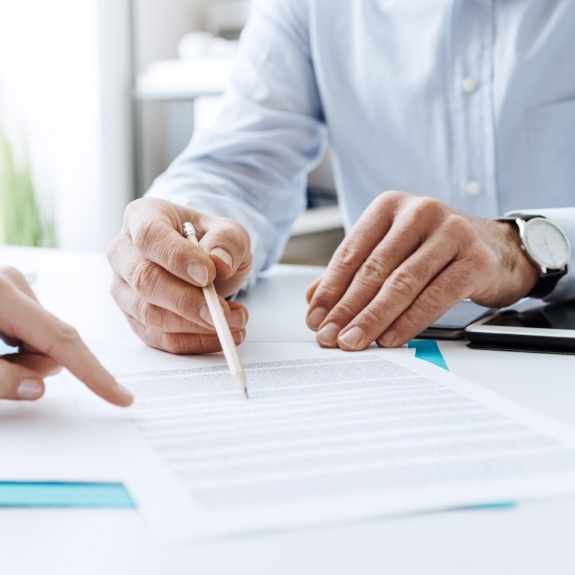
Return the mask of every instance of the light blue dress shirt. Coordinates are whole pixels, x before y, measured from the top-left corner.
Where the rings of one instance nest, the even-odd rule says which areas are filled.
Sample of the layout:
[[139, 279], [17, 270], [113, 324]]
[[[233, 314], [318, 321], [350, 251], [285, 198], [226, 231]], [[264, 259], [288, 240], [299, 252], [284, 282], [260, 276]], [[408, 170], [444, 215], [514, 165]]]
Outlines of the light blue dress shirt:
[[[488, 218], [523, 209], [564, 208], [575, 204], [575, 0], [259, 0], [241, 39], [239, 58], [218, 120], [210, 130], [196, 133], [188, 147], [148, 192], [209, 213], [234, 217], [248, 228], [253, 244], [255, 274], [279, 259], [294, 219], [304, 210], [306, 174], [317, 162], [329, 140], [339, 200], [348, 229], [375, 197], [390, 188], [431, 196], [469, 213]], [[575, 249], [575, 208], [550, 212], [568, 234]], [[560, 281], [553, 297], [575, 296], [575, 283], [570, 275]]]

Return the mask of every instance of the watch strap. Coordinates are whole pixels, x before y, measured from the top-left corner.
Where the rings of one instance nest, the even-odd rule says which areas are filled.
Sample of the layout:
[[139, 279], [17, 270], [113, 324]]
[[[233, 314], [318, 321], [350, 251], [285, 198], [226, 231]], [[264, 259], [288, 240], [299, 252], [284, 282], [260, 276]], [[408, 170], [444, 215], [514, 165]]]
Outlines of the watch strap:
[[527, 295], [526, 297], [539, 298], [543, 298], [552, 293], [561, 277], [565, 275], [567, 270], [564, 268], [560, 270], [550, 270], [545, 277], [540, 277], [533, 288]]

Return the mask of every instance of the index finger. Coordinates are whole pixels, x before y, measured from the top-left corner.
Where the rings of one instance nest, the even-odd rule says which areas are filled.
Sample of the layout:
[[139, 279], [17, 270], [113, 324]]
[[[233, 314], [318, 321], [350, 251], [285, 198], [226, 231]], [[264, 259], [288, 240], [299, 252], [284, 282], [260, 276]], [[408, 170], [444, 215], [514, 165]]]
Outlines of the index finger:
[[66, 368], [96, 394], [112, 404], [125, 407], [133, 402], [133, 396], [117, 383], [113, 377], [101, 364], [81, 339], [75, 329], [57, 318], [46, 310], [37, 302], [24, 294], [17, 293], [13, 295], [13, 301], [6, 302], [10, 305], [2, 309], [0, 319], [2, 325], [7, 327], [11, 335], [34, 347], [38, 351], [52, 358]]
[[330, 312], [342, 298], [351, 285], [358, 271], [362, 266], [367, 258], [379, 244], [389, 231], [392, 224], [392, 217], [383, 217], [381, 211], [368, 209], [362, 214], [357, 222], [343, 240], [336, 250], [324, 273], [311, 287], [307, 295], [309, 306], [307, 318], [307, 324], [310, 329], [317, 330], [324, 321]]

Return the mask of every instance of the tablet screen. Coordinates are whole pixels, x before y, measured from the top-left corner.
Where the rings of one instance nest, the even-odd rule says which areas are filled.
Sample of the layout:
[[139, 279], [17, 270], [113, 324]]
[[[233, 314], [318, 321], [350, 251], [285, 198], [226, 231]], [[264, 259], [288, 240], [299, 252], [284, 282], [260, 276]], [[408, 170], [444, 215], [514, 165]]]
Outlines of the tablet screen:
[[510, 309], [502, 311], [486, 320], [482, 325], [491, 326], [501, 326], [569, 330], [575, 330], [575, 301], [544, 304], [539, 303], [533, 307], [528, 306], [528, 309]]

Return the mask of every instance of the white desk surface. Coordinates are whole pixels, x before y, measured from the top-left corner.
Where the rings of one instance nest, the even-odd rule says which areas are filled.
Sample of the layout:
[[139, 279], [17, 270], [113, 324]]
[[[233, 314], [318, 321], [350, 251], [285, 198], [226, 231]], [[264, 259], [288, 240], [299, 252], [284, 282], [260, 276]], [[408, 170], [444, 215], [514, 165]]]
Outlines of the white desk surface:
[[[181, 547], [162, 547], [151, 540], [137, 510], [42, 510], [0, 509], [0, 573], [24, 575], [40, 573], [125, 575], [178, 574], [290, 575], [389, 574], [572, 574], [575, 569], [575, 498], [518, 505], [513, 509], [452, 511], [295, 532], [236, 538]], [[75, 326], [85, 339], [130, 339], [135, 337], [108, 294], [111, 274], [104, 255], [1, 247], [0, 264], [10, 264], [38, 275], [33, 287], [44, 306]], [[450, 370], [526, 406], [575, 426], [575, 358], [570, 356], [469, 350], [463, 342], [440, 342], [440, 347]], [[249, 341], [313, 341], [313, 334], [305, 327], [305, 288], [321, 271], [320, 267], [278, 266], [268, 274], [244, 300], [250, 310]]]

